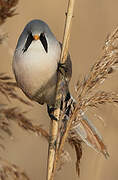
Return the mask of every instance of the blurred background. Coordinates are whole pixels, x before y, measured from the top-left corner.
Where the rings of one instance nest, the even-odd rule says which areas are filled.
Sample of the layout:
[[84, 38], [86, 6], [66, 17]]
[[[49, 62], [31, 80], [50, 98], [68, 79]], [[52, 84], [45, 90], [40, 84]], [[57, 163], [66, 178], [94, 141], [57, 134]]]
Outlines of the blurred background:
[[[80, 1], [76, 0], [75, 4], [74, 15], [71, 34], [70, 49], [73, 65], [73, 75], [70, 87], [74, 97], [74, 86], [79, 78], [87, 73], [92, 65], [100, 55], [105, 40], [107, 36], [118, 24], [118, 0], [82, 0]], [[67, 7], [67, 0], [63, 1], [62, 0], [58, 1], [53, 0], [49, 1], [45, 0], [41, 0], [29, 1], [19, 0], [16, 11], [18, 15], [8, 19], [1, 28], [0, 31], [9, 35], [7, 39], [0, 48], [0, 55], [1, 59], [0, 68], [0, 72], [6, 72], [13, 77], [12, 66], [11, 68], [13, 54], [18, 38], [24, 27], [31, 19], [41, 19], [46, 21], [56, 36], [58, 40], [62, 41], [65, 18], [65, 14]], [[104, 138], [104, 141], [108, 148], [110, 155], [110, 157], [107, 161], [103, 156], [98, 154], [84, 144], [83, 147], [83, 154], [80, 165], [80, 180], [87, 179], [102, 180], [106, 179], [111, 180], [118, 180], [118, 159], [117, 155], [118, 141], [118, 122], [117, 118], [118, 114], [118, 107], [109, 105], [106, 106], [101, 106], [96, 112], [104, 119], [105, 123], [103, 123], [99, 120], [95, 118], [95, 114], [91, 111], [89, 116], [90, 116]], [[32, 180], [41, 180], [46, 178], [46, 169], [48, 145], [45, 139], [32, 133], [25, 132], [15, 124], [11, 124], [14, 136], [13, 140], [6, 136], [4, 143], [6, 150], [4, 151], [0, 150], [2, 156], [21, 167], [24, 169]], [[50, 122], [46, 110], [46, 106], [41, 106], [33, 102], [33, 107], [28, 107], [17, 102], [13, 101], [10, 106], [18, 105], [24, 111], [29, 110], [28, 117], [32, 118], [34, 123], [40, 124], [48, 130]], [[62, 180], [66, 179], [71, 180], [77, 180], [78, 176], [76, 175], [75, 164], [76, 160], [75, 153], [69, 145], [66, 145], [66, 149], [71, 153], [71, 161], [65, 165], [61, 171], [56, 174], [55, 180]], [[118, 91], [118, 82], [117, 78], [118, 74], [117, 72], [107, 79], [101, 89], [108, 90]], [[19, 89], [19, 93], [22, 97], [27, 99], [23, 93]]]

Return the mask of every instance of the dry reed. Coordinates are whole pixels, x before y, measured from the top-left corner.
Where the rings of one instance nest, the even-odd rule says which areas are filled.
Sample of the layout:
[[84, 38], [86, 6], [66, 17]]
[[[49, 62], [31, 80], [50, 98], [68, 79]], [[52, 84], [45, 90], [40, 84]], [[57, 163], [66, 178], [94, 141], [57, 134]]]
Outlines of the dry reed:
[[[61, 119], [60, 118], [61, 111], [60, 109], [61, 105], [62, 95], [64, 92], [62, 90], [62, 85], [60, 84], [65, 84], [65, 79], [63, 78], [63, 74], [58, 71], [57, 78], [56, 96], [55, 100], [55, 104], [54, 109], [55, 109], [54, 114], [55, 119], [52, 119], [51, 129], [50, 134], [51, 134], [50, 138], [49, 147], [48, 164], [47, 173], [47, 180], [53, 180], [56, 166], [57, 160], [58, 145], [57, 141], [60, 141], [58, 140], [59, 128], [59, 123]], [[68, 49], [70, 33], [71, 23], [72, 18], [73, 14], [74, 4], [74, 0], [69, 0], [68, 2], [68, 6], [66, 18], [65, 25], [64, 33], [62, 46], [62, 50], [60, 59], [60, 63], [63, 64], [65, 63], [68, 53]], [[61, 150], [62, 152], [62, 149]]]
[[[108, 153], [105, 145], [104, 144], [102, 139], [97, 136], [95, 131], [93, 131], [91, 135], [90, 131], [91, 131], [90, 127], [86, 127], [88, 126], [84, 120], [84, 116], [82, 115], [86, 113], [85, 112], [89, 111], [89, 108], [97, 108], [101, 105], [109, 104], [118, 103], [118, 93], [111, 91], [108, 92], [99, 90], [102, 84], [108, 77], [109, 75], [110, 77], [114, 71], [117, 70], [118, 54], [118, 26], [107, 38], [100, 57], [97, 60], [91, 68], [89, 74], [85, 76], [82, 80], [78, 81], [76, 88], [77, 100], [77, 104], [70, 118], [71, 126], [69, 133], [70, 139], [73, 137], [79, 140], [80, 140], [80, 138], [75, 130], [77, 126], [81, 123], [85, 128], [87, 134], [88, 129], [87, 128], [90, 130], [87, 135], [87, 140], [91, 139], [92, 145], [96, 145], [95, 149], [99, 151], [97, 152], [101, 152], [106, 156], [104, 157], [108, 157]], [[76, 147], [78, 143], [75, 140], [74, 144]]]

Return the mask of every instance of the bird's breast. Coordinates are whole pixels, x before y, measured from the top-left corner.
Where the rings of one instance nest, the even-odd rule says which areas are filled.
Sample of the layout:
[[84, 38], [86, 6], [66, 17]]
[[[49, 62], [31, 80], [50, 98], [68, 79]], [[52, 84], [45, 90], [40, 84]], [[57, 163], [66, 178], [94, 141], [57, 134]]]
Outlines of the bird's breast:
[[[28, 97], [32, 98], [31, 99], [37, 94], [39, 100], [37, 101], [43, 101], [47, 103], [49, 102], [52, 97], [54, 100], [56, 82], [57, 80], [57, 64], [59, 60], [60, 56], [60, 52], [53, 52], [52, 54], [48, 52], [47, 54], [42, 51], [41, 52], [33, 49], [28, 49], [30, 50], [20, 56], [16, 53], [15, 52], [13, 63], [13, 67], [18, 85]], [[43, 99], [40, 98], [44, 97], [43, 98]]]

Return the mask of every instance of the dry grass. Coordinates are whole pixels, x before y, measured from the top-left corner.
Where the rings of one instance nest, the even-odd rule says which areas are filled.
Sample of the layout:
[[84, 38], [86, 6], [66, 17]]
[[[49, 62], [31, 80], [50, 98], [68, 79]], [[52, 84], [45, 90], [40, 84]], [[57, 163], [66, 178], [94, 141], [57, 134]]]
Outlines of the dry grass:
[[[112, 75], [113, 72], [117, 69], [118, 55], [118, 27], [117, 27], [106, 40], [105, 44], [102, 51], [101, 55], [94, 64], [91, 68], [89, 74], [85, 76], [82, 80], [79, 80], [76, 86], [77, 102], [76, 106], [72, 113], [71, 114], [70, 118], [71, 126], [69, 134], [70, 134], [70, 138], [75, 138], [79, 140], [80, 140], [79, 134], [77, 133], [76, 129], [79, 125], [83, 126], [86, 133], [86, 144], [91, 144], [91, 147], [95, 148], [98, 152], [102, 152], [105, 156], [106, 157], [108, 157], [108, 153], [106, 147], [103, 142], [103, 140], [97, 131], [87, 123], [85, 116], [84, 117], [85, 112], [89, 111], [89, 108], [97, 108], [101, 105], [109, 104], [118, 103], [118, 93], [110, 91], [111, 92], [102, 91], [98, 90], [99, 87], [99, 90], [102, 84], [108, 77]], [[75, 141], [73, 145], [77, 146], [78, 142]], [[78, 158], [79, 154], [77, 157]]]
[[17, 5], [19, 0], [0, 0], [0, 25], [4, 23], [8, 17], [12, 17], [12, 16], [16, 15], [15, 10], [16, 5]]
[[[16, 6], [17, 5], [19, 0], [0, 0], [0, 27], [4, 22], [5, 24], [6, 19], [13, 16], [17, 14], [16, 12], [15, 14]], [[0, 34], [0, 43], [1, 45], [6, 35], [2, 34]]]
[[[19, 96], [18, 96], [16, 92], [18, 90], [16, 90], [17, 88], [16, 83], [12, 82], [12, 78], [4, 73], [0, 73], [0, 94], [1, 96], [5, 96], [6, 98], [6, 102], [3, 104], [4, 103], [0, 102], [0, 128], [1, 130], [6, 132], [7, 134], [11, 136], [12, 134], [11, 130], [10, 129], [10, 123], [9, 119], [11, 118], [12, 119], [18, 119], [18, 111], [16, 114], [16, 106], [15, 108], [11, 108], [10, 105], [11, 99], [16, 99], [21, 102], [27, 105], [31, 105], [31, 103], [27, 101], [26, 101]], [[2, 138], [2, 135], [1, 136]]]
[[71, 133], [70, 139], [68, 136], [68, 141], [71, 146], [75, 149], [76, 155], [76, 171], [79, 177], [80, 173], [80, 160], [82, 156], [82, 141], [77, 138], [74, 136], [73, 137]]
[[98, 105], [104, 105], [107, 103], [118, 103], [118, 94], [115, 92], [109, 91], [111, 92], [103, 91], [98, 91], [98, 87], [100, 88], [102, 83], [103, 83], [108, 76], [111, 76], [113, 72], [117, 69], [118, 55], [118, 28], [116, 28], [114, 32], [108, 37], [103, 48], [101, 55], [95, 63], [90, 70], [89, 74], [84, 77], [84, 79], [83, 79], [77, 83], [76, 88], [77, 100], [78, 104], [77, 107], [78, 111], [82, 111], [83, 112], [87, 111], [89, 107], [98, 107]]
[[7, 161], [2, 158], [0, 158], [0, 180], [11, 180], [9, 179], [16, 180], [29, 180], [29, 178], [24, 171], [22, 171], [19, 167], [14, 164], [11, 164], [11, 163]]

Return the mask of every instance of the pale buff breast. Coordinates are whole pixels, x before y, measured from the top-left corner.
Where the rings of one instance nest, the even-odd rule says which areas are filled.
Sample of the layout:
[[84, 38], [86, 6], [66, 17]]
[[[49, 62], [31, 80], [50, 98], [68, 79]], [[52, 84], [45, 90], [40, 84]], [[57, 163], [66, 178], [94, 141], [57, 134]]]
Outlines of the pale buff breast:
[[[15, 53], [13, 61], [13, 68], [18, 85], [29, 98], [37, 101], [41, 104], [47, 102], [45, 103], [50, 104], [52, 100], [53, 102], [54, 100], [55, 93], [55, 89], [57, 78], [57, 64], [59, 60], [60, 54], [59, 50], [58, 53], [55, 51], [54, 50], [53, 55], [47, 54], [39, 54], [39, 50], [38, 48], [38, 52], [35, 47], [33, 45], [33, 49], [31, 49], [29, 55], [28, 52], [25, 56], [24, 54], [19, 56], [19, 53]], [[35, 95], [35, 100], [34, 98]], [[37, 98], [36, 96], [37, 94]]]

